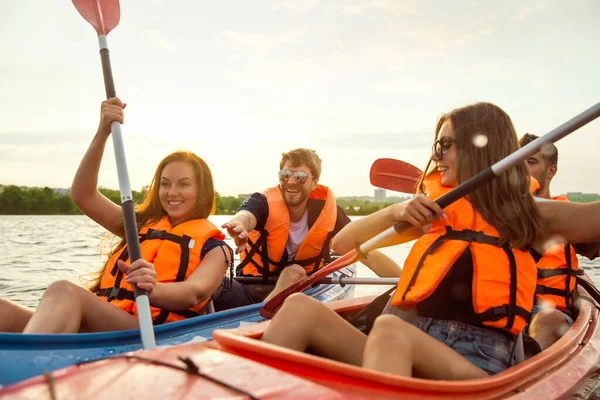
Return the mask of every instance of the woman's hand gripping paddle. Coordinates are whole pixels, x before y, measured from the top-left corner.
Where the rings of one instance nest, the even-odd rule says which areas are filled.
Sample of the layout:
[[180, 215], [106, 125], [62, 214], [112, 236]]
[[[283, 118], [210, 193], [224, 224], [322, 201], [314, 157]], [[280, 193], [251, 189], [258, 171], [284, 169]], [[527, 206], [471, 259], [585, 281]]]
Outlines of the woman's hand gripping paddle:
[[[120, 17], [119, 0], [73, 0], [74, 5], [84, 19], [94, 27], [98, 35], [106, 95], [108, 99], [116, 97], [116, 93], [113, 80], [107, 41], [107, 34], [118, 25]], [[132, 195], [126, 161], [120, 123], [115, 121], [111, 125], [113, 144], [117, 167], [126, 240], [131, 263], [141, 258], [141, 253]], [[134, 285], [134, 289], [142, 342], [144, 349], [154, 349], [156, 345], [148, 296], [146, 292]]]
[[[550, 132], [533, 141], [476, 175], [464, 182], [435, 201], [442, 209], [477, 189], [517, 164], [524, 161], [530, 156], [540, 151], [546, 143], [552, 143], [557, 141], [600, 116], [600, 102]], [[265, 318], [272, 318], [287, 297], [292, 294], [301, 291], [323, 277], [335, 271], [361, 259], [370, 251], [380, 247], [391, 238], [411, 227], [409, 223], [401, 221], [360, 245], [357, 250], [352, 250], [340, 258], [308, 277], [291, 285], [270, 299], [261, 309], [261, 315]]]

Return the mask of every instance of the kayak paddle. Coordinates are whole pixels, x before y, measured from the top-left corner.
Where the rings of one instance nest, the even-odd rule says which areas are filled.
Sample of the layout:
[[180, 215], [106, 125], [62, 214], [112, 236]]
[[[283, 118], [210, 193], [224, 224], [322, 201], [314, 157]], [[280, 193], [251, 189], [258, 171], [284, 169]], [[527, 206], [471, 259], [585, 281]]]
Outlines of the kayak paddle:
[[[327, 277], [323, 278], [317, 281], [316, 284], [338, 285], [343, 286], [352, 284], [361, 285], [397, 285], [399, 278], [369, 278], [349, 277], [342, 275], [343, 276]], [[273, 285], [277, 282], [275, 280], [271, 281], [270, 280], [266, 281], [263, 277], [257, 276], [253, 277], [245, 276], [234, 277], [234, 280], [246, 284]]]
[[376, 160], [373, 164], [370, 171], [370, 183], [374, 186], [398, 192], [416, 194], [416, 187], [422, 175], [422, 171], [416, 167], [403, 161], [387, 158], [382, 158]]
[[[517, 164], [524, 161], [530, 156], [540, 151], [545, 144], [557, 141], [600, 116], [600, 102], [585, 111], [523, 147], [459, 185], [435, 201], [442, 209], [477, 189]], [[382, 243], [412, 227], [408, 222], [401, 221], [358, 246], [356, 250], [352, 250], [335, 261], [319, 270], [315, 273], [291, 285], [270, 299], [261, 309], [260, 314], [265, 318], [272, 318], [287, 297], [292, 294], [301, 291], [327, 275], [364, 258], [368, 252], [378, 248]]]
[[[119, 0], [73, 0], [74, 6], [85, 20], [93, 26], [97, 33], [100, 47], [100, 52], [106, 95], [108, 99], [116, 97], [116, 92], [113, 79], [107, 42], [107, 34], [118, 25], [120, 17]], [[120, 123], [114, 120], [111, 125], [113, 143], [118, 175], [122, 209], [127, 247], [131, 263], [141, 258], [141, 253], [134, 207], [126, 161]], [[144, 349], [154, 349], [156, 345], [148, 296], [146, 292], [133, 285], [139, 321], [142, 345]]]

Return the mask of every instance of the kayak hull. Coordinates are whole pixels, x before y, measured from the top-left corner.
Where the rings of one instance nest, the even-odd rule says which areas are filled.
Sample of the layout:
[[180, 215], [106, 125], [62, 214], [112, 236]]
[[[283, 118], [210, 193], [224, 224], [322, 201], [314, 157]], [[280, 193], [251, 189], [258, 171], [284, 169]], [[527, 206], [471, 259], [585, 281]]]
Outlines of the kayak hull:
[[[192, 343], [150, 351], [143, 351], [70, 367], [5, 388], [0, 395], [10, 399], [50, 399], [52, 389], [58, 398], [70, 398], [76, 393], [78, 398], [96, 398], [99, 394], [124, 398], [154, 398], [162, 396], [166, 398], [257, 398], [390, 399], [394, 398], [413, 399], [491, 399], [504, 398], [527, 399], [547, 399], [568, 398], [600, 371], [600, 332], [599, 311], [587, 302], [582, 302], [579, 314], [574, 324], [564, 336], [547, 350], [501, 373], [490, 377], [465, 381], [436, 381], [385, 374], [270, 345], [258, 340], [270, 322], [266, 321], [233, 329], [214, 330], [212, 342]], [[334, 301], [327, 305], [345, 317], [354, 314], [372, 301], [373, 297]], [[195, 376], [196, 367], [205, 376]], [[167, 362], [173, 366], [156, 365], [158, 362]]]
[[[0, 385], [4, 386], [41, 374], [81, 362], [100, 359], [124, 353], [137, 351], [142, 348], [138, 329], [126, 331], [80, 334], [31, 335], [0, 333]], [[211, 339], [213, 330], [234, 328], [263, 320], [259, 313], [262, 303], [175, 322], [154, 327], [157, 346], [172, 346], [188, 343], [204, 342]], [[354, 285], [341, 286], [337, 285], [319, 285], [304, 292], [324, 302], [353, 297]], [[353, 266], [343, 272], [350, 277], [356, 272]]]
[[[218, 330], [213, 333], [214, 339], [223, 351], [238, 355], [332, 388], [344, 389], [356, 393], [362, 393], [370, 399], [385, 398], [392, 394], [404, 398], [441, 398], [482, 399], [509, 398], [526, 399], [537, 398], [542, 399], [565, 398], [574, 393], [600, 373], [600, 318], [598, 310], [587, 302], [582, 302], [576, 322], [562, 338], [545, 351], [501, 373], [488, 378], [465, 381], [437, 381], [384, 374], [267, 344], [258, 340], [268, 325], [269, 321], [233, 330]], [[339, 313], [353, 313], [362, 308], [371, 299], [351, 299], [330, 304]]]

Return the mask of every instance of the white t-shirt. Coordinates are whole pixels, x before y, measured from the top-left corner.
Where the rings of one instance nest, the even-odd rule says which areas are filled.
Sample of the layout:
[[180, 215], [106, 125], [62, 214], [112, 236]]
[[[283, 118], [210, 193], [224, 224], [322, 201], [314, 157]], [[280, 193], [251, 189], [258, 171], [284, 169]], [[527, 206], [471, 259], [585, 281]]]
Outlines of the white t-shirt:
[[308, 226], [308, 210], [306, 210], [301, 219], [297, 222], [290, 222], [290, 227], [288, 239], [286, 246], [288, 257], [288, 261], [290, 261], [294, 258], [301, 243], [304, 239], [309, 231]]

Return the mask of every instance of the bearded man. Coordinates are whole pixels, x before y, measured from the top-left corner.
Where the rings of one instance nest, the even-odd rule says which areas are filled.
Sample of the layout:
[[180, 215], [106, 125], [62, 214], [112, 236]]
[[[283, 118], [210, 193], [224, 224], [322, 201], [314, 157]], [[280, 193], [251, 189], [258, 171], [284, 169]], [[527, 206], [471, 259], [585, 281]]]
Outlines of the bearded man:
[[[317, 271], [330, 261], [331, 240], [350, 220], [342, 208], [338, 206], [330, 189], [318, 183], [321, 173], [321, 160], [314, 150], [299, 148], [282, 154], [278, 171], [279, 184], [260, 193], [254, 193], [242, 205], [230, 221], [222, 225], [234, 240], [241, 261], [236, 270], [236, 275], [261, 277], [266, 281], [260, 284], [241, 283], [236, 280], [230, 281], [226, 277], [221, 288], [214, 297], [215, 311], [266, 301], [290, 285]], [[363, 263], [380, 276], [398, 277], [400, 272], [394, 262], [379, 252], [373, 251]]]

